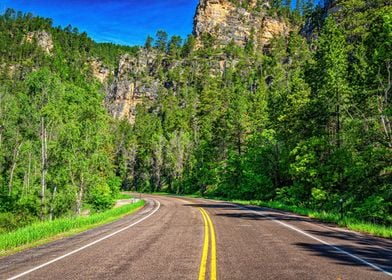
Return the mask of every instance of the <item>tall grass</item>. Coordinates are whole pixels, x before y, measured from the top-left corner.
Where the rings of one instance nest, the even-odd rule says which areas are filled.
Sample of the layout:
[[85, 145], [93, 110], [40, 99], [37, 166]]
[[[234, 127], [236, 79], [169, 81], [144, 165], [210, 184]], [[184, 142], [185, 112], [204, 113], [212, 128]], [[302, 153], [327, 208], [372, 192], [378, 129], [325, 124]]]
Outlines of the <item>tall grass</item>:
[[18, 247], [48, 239], [49, 239], [61, 234], [80, 232], [112, 221], [131, 213], [135, 211], [139, 208], [144, 205], [144, 201], [138, 201], [138, 202], [109, 210], [101, 213], [97, 213], [90, 216], [83, 217], [65, 218], [57, 219], [53, 221], [37, 222], [23, 228], [21, 228], [11, 232], [0, 234], [0, 255], [4, 255], [9, 250], [14, 250]]

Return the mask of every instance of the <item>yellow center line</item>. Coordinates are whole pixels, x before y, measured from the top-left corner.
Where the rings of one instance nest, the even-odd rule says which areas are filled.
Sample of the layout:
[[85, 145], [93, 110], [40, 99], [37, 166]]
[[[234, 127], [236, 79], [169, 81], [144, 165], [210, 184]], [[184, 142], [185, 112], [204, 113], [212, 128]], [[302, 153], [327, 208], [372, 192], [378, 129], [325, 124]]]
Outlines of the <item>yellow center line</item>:
[[216, 240], [214, 227], [212, 222], [207, 212], [203, 209], [202, 210], [206, 215], [209, 225], [209, 227], [211, 235], [211, 264], [210, 279], [212, 280], [216, 280], [217, 278], [216, 259]]
[[202, 255], [199, 273], [199, 280], [205, 280], [206, 271], [207, 263], [208, 252], [209, 242], [209, 237], [208, 224], [205, 213], [202, 210], [202, 208], [199, 208], [200, 211], [202, 215], [204, 223], [204, 242]]
[[[217, 280], [217, 269], [216, 242], [216, 238], [214, 226], [210, 217], [207, 211], [200, 207], [199, 206], [199, 211], [201, 212], [204, 224], [204, 241], [202, 254], [199, 272], [198, 280], [205, 280], [207, 272], [207, 265], [209, 249], [209, 242], [211, 237], [211, 243], [210, 254], [211, 252], [210, 261], [210, 280]], [[186, 203], [193, 204], [193, 202], [180, 199], [178, 199]]]
[[203, 218], [204, 224], [204, 233], [205, 231], [204, 240], [204, 244], [201, 263], [200, 267], [199, 276], [199, 280], [205, 280], [206, 276], [206, 271], [208, 254], [209, 240], [210, 235], [211, 237], [211, 253], [210, 262], [211, 260], [210, 267], [210, 280], [217, 280], [216, 257], [216, 240], [214, 227], [212, 222], [207, 212], [203, 208], [199, 208]]

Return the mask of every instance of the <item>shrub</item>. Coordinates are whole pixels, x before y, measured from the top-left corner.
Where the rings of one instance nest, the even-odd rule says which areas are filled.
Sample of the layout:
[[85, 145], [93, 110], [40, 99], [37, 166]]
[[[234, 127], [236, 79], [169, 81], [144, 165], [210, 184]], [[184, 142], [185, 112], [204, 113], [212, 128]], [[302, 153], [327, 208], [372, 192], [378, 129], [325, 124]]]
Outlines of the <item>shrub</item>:
[[92, 207], [92, 210], [99, 212], [110, 208], [114, 205], [114, 199], [112, 195], [112, 192], [110, 188], [107, 184], [103, 184], [93, 187], [90, 191], [89, 198], [89, 202]]

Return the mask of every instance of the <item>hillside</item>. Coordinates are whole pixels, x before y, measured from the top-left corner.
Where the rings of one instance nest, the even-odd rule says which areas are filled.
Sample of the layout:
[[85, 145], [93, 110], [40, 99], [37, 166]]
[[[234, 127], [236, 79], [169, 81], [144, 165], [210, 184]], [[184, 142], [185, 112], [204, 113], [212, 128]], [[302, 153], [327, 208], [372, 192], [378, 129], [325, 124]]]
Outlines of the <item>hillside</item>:
[[345, 212], [352, 217], [388, 225], [392, 224], [392, 140], [390, 91], [391, 87], [391, 8], [382, 1], [339, 1], [333, 9], [312, 6], [307, 2], [296, 10], [274, 1], [201, 0], [195, 13], [193, 34], [183, 41], [178, 36], [168, 37], [166, 32], [158, 30], [156, 38], [148, 37], [144, 47], [131, 47], [97, 43], [71, 26], [64, 28], [53, 27], [51, 20], [7, 10], [0, 21], [0, 230], [8, 230], [38, 219], [46, 219], [82, 213], [83, 205], [102, 202], [96, 210], [111, 206], [115, 195], [120, 189], [144, 191], [166, 191], [179, 194], [192, 193], [230, 198], [278, 201], [286, 204], [337, 212], [342, 198]]

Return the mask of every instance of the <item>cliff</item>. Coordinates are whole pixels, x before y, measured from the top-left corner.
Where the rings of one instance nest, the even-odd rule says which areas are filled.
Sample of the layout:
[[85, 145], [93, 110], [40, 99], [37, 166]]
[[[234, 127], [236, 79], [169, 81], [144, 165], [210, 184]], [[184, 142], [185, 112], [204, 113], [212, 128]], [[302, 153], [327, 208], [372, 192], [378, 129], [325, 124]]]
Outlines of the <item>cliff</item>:
[[[134, 123], [137, 105], [146, 102], [152, 102], [158, 98], [158, 94], [170, 89], [176, 90], [175, 82], [162, 78], [159, 73], [166, 73], [175, 67], [180, 73], [184, 68], [192, 69], [196, 76], [203, 72], [203, 67], [207, 67], [209, 76], [221, 76], [227, 69], [235, 66], [239, 62], [223, 53], [217, 53], [205, 58], [199, 57], [190, 61], [186, 59], [174, 59], [167, 55], [154, 50], [141, 49], [136, 56], [124, 55], [120, 58], [118, 69], [114, 75], [114, 81], [106, 88], [106, 106], [111, 114], [117, 119], [127, 119], [130, 123]], [[202, 42], [202, 37], [206, 34], [212, 35], [216, 41], [216, 45], [222, 47], [234, 41], [237, 45], [244, 46], [251, 39], [257, 48], [261, 49], [268, 44], [274, 36], [288, 35], [291, 28], [283, 19], [266, 15], [269, 3], [253, 0], [249, 1], [247, 8], [240, 7], [227, 0], [200, 0], [195, 14], [193, 32], [200, 47]], [[100, 72], [101, 66], [96, 63], [92, 66], [95, 77], [102, 81], [106, 79]]]
[[32, 31], [34, 32], [29, 32], [25, 37], [24, 41], [28, 43], [32, 43], [36, 42], [36, 44], [46, 53], [50, 55], [54, 47], [53, 40], [51, 34], [45, 31]]
[[97, 79], [102, 83], [106, 82], [112, 73], [109, 68], [105, 66], [103, 62], [97, 58], [91, 58], [88, 62], [90, 66], [93, 76]]
[[121, 119], [127, 119], [130, 123], [134, 123], [136, 112], [136, 106], [141, 103], [147, 100], [156, 100], [160, 81], [153, 77], [153, 72], [159, 65], [155, 65], [157, 53], [144, 50], [141, 50], [135, 58], [128, 55], [123, 55], [120, 59], [117, 72], [113, 83], [107, 88], [106, 99], [106, 106], [111, 114], [116, 118]]
[[234, 41], [237, 45], [244, 46], [248, 41], [252, 40], [256, 46], [260, 48], [268, 44], [272, 37], [289, 34], [290, 26], [282, 19], [275, 17], [269, 16], [267, 12], [270, 7], [268, 1], [260, 3], [260, 1], [250, 1], [246, 9], [227, 0], [200, 0], [194, 19], [194, 24], [193, 33], [200, 43], [204, 34], [209, 34], [218, 41], [216, 42], [222, 46]]

